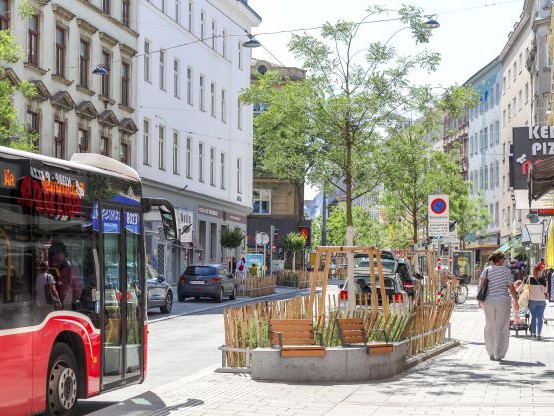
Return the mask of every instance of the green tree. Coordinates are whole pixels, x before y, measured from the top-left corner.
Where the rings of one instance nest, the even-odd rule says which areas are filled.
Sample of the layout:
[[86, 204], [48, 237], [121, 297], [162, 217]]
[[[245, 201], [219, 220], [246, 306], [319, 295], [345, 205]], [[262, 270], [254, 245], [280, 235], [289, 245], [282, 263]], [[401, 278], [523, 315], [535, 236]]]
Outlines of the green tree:
[[240, 228], [236, 227], [234, 229], [226, 228], [221, 231], [220, 240], [221, 246], [228, 249], [234, 249], [240, 246], [244, 239], [244, 233]]
[[[455, 149], [446, 153], [435, 148], [435, 144], [441, 140], [443, 136], [451, 133], [443, 129], [443, 118], [448, 117], [457, 118], [479, 101], [474, 89], [463, 87], [451, 87], [439, 100], [432, 96], [429, 88], [420, 88], [412, 91], [414, 99], [410, 104], [413, 110], [422, 115], [417, 122], [399, 119], [393, 128], [389, 129], [388, 139], [383, 144], [378, 163], [383, 179], [384, 189], [381, 202], [387, 209], [389, 215], [404, 219], [410, 226], [412, 231], [411, 239], [414, 244], [418, 242], [420, 226], [426, 224], [428, 196], [440, 189], [440, 193], [449, 194], [451, 202], [468, 195], [469, 189], [461, 174], [461, 165]], [[458, 209], [465, 209], [464, 205], [453, 205], [451, 217], [456, 218]]]
[[[255, 122], [255, 138], [264, 144], [263, 165], [277, 175], [289, 178], [306, 176], [308, 181], [326, 189], [335, 188], [344, 193], [347, 225], [345, 239], [347, 245], [353, 245], [355, 236], [353, 213], [353, 201], [376, 190], [380, 183], [374, 156], [382, 137], [381, 132], [393, 119], [408, 98], [409, 76], [416, 69], [434, 71], [440, 60], [439, 55], [425, 51], [408, 56], [400, 56], [390, 42], [373, 42], [360, 30], [369, 19], [376, 18], [388, 11], [383, 8], [371, 5], [363, 19], [358, 23], [342, 21], [324, 24], [319, 37], [307, 35], [294, 35], [289, 43], [290, 50], [309, 72], [309, 81], [283, 84], [273, 75], [267, 75], [242, 95], [244, 102], [269, 104], [269, 110], [261, 114]], [[403, 6], [397, 13], [402, 24], [411, 30], [415, 44], [429, 42], [431, 29], [425, 25], [423, 11], [413, 6]], [[348, 273], [349, 287], [354, 287], [353, 274], [353, 254], [348, 254]], [[354, 297], [350, 296], [349, 307], [354, 308]]]
[[[2, 30], [0, 33], [0, 62], [3, 64], [0, 68], [0, 145], [30, 151], [36, 151], [36, 141], [37, 135], [29, 131], [25, 123], [20, 121], [18, 112], [13, 103], [13, 97], [17, 94], [23, 94], [24, 96], [31, 97], [35, 95], [36, 91], [33, 85], [27, 81], [22, 81], [18, 84], [14, 85], [6, 76], [6, 66], [15, 64], [24, 58], [23, 52], [16, 40], [9, 30]], [[28, 17], [33, 12], [24, 0], [19, 7], [19, 16], [22, 18]]]
[[305, 249], [306, 241], [303, 235], [299, 233], [291, 232], [285, 237], [283, 242], [286, 250], [290, 251], [293, 255], [293, 259], [292, 264], [293, 271], [295, 271], [296, 263], [296, 253]]
[[[242, 95], [243, 100], [250, 103], [265, 103], [270, 107], [255, 120], [255, 140], [259, 145], [261, 166], [281, 177], [304, 179], [329, 189], [334, 187], [345, 194], [347, 226], [353, 232], [346, 239], [351, 245], [354, 241], [352, 207], [354, 200], [375, 190], [379, 183], [373, 155], [381, 138], [379, 131], [393, 119], [396, 110], [401, 107], [406, 99], [405, 92], [409, 84], [408, 77], [413, 69], [434, 70], [439, 61], [438, 54], [424, 52], [401, 58], [390, 44], [377, 41], [365, 43], [359, 51], [355, 49], [363, 41], [359, 32], [363, 22], [386, 12], [382, 7], [369, 7], [367, 16], [359, 23], [340, 21], [335, 24], [325, 23], [320, 37], [294, 34], [288, 46], [297, 59], [302, 60], [311, 77], [308, 81], [283, 83], [276, 74], [269, 73]], [[411, 6], [404, 6], [398, 12], [400, 21], [412, 30], [415, 43], [427, 43], [430, 36], [430, 29], [425, 25], [422, 10]]]
[[466, 243], [467, 235], [471, 233], [479, 233], [485, 231], [491, 220], [489, 211], [486, 207], [483, 196], [480, 194], [473, 194], [468, 193], [459, 196], [450, 203], [453, 209], [455, 214], [453, 218], [457, 221], [458, 227], [458, 232], [461, 243], [462, 249], [465, 249]]
[[[354, 244], [358, 246], [372, 246], [383, 249], [386, 248], [406, 248], [409, 242], [409, 235], [408, 230], [404, 223], [393, 220], [382, 222], [378, 219], [373, 218], [368, 211], [360, 207], [353, 207], [353, 219], [355, 231], [355, 237]], [[341, 246], [345, 245], [345, 237], [347, 225], [345, 204], [340, 204], [330, 212], [327, 224], [327, 230], [328, 240], [330, 245]], [[315, 223], [315, 229], [319, 231], [321, 227], [319, 218]], [[319, 234], [313, 238], [318, 238]]]

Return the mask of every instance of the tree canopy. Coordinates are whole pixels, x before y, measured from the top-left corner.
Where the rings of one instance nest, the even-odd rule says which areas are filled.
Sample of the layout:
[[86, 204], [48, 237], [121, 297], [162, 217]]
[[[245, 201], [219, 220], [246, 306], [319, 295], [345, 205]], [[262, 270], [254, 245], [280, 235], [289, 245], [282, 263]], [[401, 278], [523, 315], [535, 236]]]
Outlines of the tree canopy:
[[[6, 75], [7, 66], [12, 65], [22, 60], [24, 57], [21, 47], [9, 30], [0, 30], [0, 62], [3, 64], [0, 68], [0, 145], [30, 151], [36, 151], [36, 133], [30, 132], [26, 124], [20, 121], [19, 114], [13, 103], [13, 97], [17, 94], [22, 94], [26, 96], [31, 97], [35, 95], [36, 91], [33, 85], [27, 81], [22, 81], [15, 85]], [[18, 13], [21, 18], [27, 17], [33, 12], [25, 0], [20, 5]]]

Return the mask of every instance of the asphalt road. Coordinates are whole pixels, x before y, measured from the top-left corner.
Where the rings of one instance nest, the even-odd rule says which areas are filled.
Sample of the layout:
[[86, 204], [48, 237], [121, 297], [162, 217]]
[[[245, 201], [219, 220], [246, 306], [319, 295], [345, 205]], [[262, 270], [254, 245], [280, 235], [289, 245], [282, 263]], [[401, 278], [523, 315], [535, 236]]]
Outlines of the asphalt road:
[[[234, 301], [225, 301], [222, 305], [206, 299], [198, 301], [188, 300], [183, 303], [176, 302], [170, 315], [164, 315], [154, 310], [149, 311], [149, 349], [148, 354], [147, 377], [143, 384], [131, 386], [101, 395], [97, 397], [80, 401], [77, 410], [77, 415], [86, 415], [149, 391], [153, 388], [184, 378], [194, 379], [211, 372], [221, 365], [221, 353], [217, 348], [224, 344], [224, 331], [222, 315], [223, 308], [232, 304], [249, 303], [254, 302], [245, 298], [240, 298]], [[286, 299], [294, 296], [299, 293], [288, 290], [284, 293], [280, 293], [272, 299]]]

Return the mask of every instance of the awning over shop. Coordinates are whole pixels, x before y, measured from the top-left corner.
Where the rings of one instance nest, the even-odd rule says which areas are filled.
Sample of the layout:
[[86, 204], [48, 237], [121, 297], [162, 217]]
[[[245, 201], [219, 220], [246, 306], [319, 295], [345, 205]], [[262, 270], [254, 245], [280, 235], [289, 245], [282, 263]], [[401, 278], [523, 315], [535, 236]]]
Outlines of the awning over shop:
[[509, 242], [503, 245], [496, 250], [497, 251], [504, 253], [505, 253], [511, 249], [511, 243]]
[[528, 193], [529, 203], [532, 209], [551, 208], [554, 202], [554, 158], [549, 158], [538, 163], [534, 163], [529, 167], [528, 182]]

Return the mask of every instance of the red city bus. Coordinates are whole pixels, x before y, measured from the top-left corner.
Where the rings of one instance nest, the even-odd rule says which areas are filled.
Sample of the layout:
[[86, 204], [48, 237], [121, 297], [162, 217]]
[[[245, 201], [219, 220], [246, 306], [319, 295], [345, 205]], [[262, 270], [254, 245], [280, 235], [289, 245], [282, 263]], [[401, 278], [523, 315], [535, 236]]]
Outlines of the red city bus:
[[0, 147], [0, 415], [26, 415], [44, 412], [48, 415], [68, 415], [74, 412], [77, 400], [143, 381], [146, 373], [147, 341], [146, 289], [143, 214], [155, 207], [159, 209], [166, 240], [176, 240], [175, 210], [167, 200], [142, 198], [140, 178], [135, 170], [115, 160], [95, 154], [75, 154], [70, 162]]

